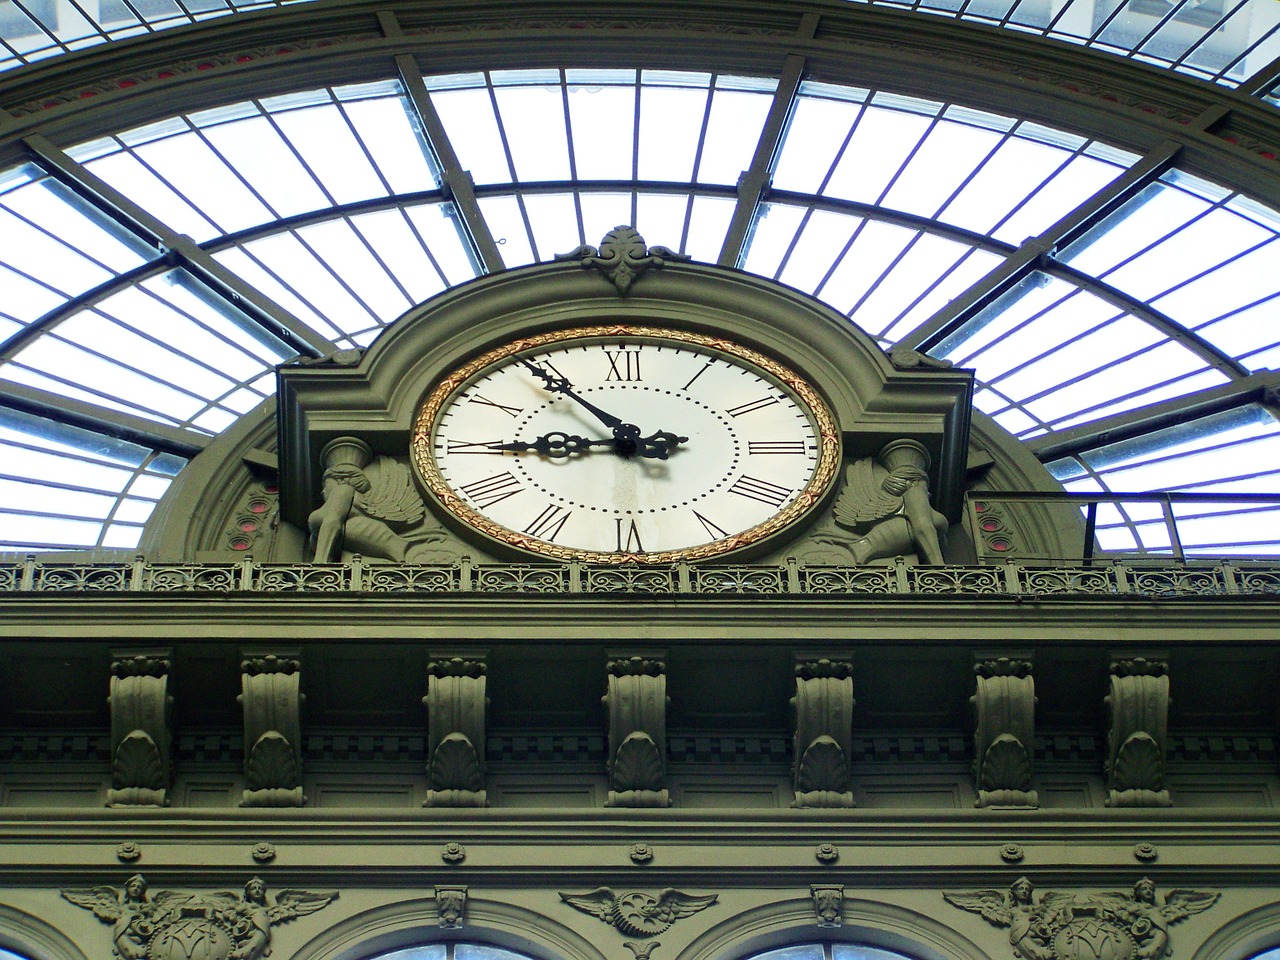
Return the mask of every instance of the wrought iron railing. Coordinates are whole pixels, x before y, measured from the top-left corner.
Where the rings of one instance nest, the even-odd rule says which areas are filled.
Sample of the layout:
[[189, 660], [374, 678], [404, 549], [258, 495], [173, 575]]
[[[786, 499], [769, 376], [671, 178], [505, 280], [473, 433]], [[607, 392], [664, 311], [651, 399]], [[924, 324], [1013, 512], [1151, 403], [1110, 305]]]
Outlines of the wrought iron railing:
[[900, 560], [885, 566], [808, 566], [795, 562], [710, 567], [693, 565], [600, 567], [584, 564], [460, 563], [435, 565], [369, 563], [357, 558], [348, 563], [259, 563], [249, 558], [228, 562], [160, 563], [138, 558], [130, 562], [52, 562], [30, 559], [0, 566], [0, 595], [67, 593], [76, 594], [317, 594], [336, 593], [493, 596], [645, 594], [649, 595], [846, 597], [907, 595], [926, 596], [1141, 596], [1151, 598], [1280, 594], [1280, 562], [1222, 561], [1201, 563], [1095, 560], [1087, 565], [1052, 565], [1014, 560], [975, 566], [912, 566]]

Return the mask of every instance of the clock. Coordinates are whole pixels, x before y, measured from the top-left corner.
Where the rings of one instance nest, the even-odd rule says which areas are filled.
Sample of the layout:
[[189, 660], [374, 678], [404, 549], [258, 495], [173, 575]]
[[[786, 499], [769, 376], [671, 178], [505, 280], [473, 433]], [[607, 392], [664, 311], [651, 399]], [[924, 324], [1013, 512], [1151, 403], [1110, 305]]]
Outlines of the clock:
[[417, 415], [411, 440], [414, 469], [440, 506], [465, 526], [512, 547], [554, 559], [606, 563], [665, 563], [714, 557], [763, 542], [809, 517], [832, 487], [840, 457], [839, 433], [829, 407], [810, 383], [784, 365], [750, 347], [719, 336], [672, 329], [620, 324], [569, 329], [518, 338], [488, 351], [449, 373], [430, 390]]

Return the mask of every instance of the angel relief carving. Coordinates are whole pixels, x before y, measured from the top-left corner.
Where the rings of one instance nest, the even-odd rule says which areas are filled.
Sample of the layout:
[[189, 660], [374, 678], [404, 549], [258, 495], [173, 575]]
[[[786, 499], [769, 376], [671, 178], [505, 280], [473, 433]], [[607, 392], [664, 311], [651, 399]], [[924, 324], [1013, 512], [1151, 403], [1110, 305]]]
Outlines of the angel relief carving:
[[1168, 928], [1178, 921], [1208, 909], [1220, 898], [1218, 893], [1175, 889], [1166, 895], [1164, 905], [1157, 901], [1154, 882], [1145, 877], [1137, 882], [1130, 893], [1112, 892], [1088, 895], [1048, 892], [1037, 903], [1031, 882], [1023, 876], [1006, 891], [988, 890], [943, 894], [951, 905], [978, 914], [996, 927], [1009, 927], [1009, 940], [1016, 956], [1022, 960], [1162, 960], [1170, 954]]
[[670, 888], [662, 890], [656, 898], [645, 893], [635, 892], [617, 895], [609, 888], [602, 887], [584, 894], [559, 893], [562, 901], [581, 911], [595, 916], [614, 927], [626, 936], [651, 937], [662, 933], [671, 927], [676, 920], [691, 916], [718, 901], [718, 895], [692, 896]]
[[902, 439], [888, 444], [873, 458], [859, 459], [847, 468], [844, 487], [834, 505], [832, 517], [836, 528], [815, 533], [814, 541], [848, 549], [854, 563], [863, 564], [874, 560], [915, 553], [922, 563], [940, 565], [944, 563], [941, 538], [948, 528], [948, 521], [931, 505], [927, 480], [930, 457], [925, 447], [916, 440]]
[[407, 464], [388, 456], [375, 457], [369, 445], [355, 437], [342, 437], [329, 442], [320, 453], [324, 468], [322, 491], [323, 504], [309, 515], [308, 522], [314, 547], [313, 562], [319, 563], [339, 559], [343, 551], [398, 562], [421, 562], [449, 540], [443, 529], [426, 519], [426, 509]]
[[271, 954], [271, 927], [321, 910], [338, 897], [336, 892], [319, 894], [298, 890], [282, 890], [271, 904], [263, 881], [256, 876], [247, 882], [242, 896], [226, 890], [202, 895], [163, 890], [149, 899], [147, 881], [139, 874], [128, 879], [123, 891], [107, 886], [62, 891], [62, 896], [73, 904], [90, 910], [102, 921], [113, 925], [113, 955], [121, 960], [258, 960]]

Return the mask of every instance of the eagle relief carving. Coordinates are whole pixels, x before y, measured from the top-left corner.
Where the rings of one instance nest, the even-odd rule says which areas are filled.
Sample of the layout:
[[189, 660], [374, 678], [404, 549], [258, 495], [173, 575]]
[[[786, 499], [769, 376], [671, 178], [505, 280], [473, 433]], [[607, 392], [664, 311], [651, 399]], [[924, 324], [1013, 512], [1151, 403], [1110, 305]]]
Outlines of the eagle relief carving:
[[281, 890], [271, 903], [264, 882], [255, 876], [245, 884], [243, 895], [228, 891], [200, 894], [164, 890], [149, 898], [147, 881], [139, 874], [127, 879], [124, 890], [106, 886], [62, 891], [62, 896], [73, 904], [92, 911], [103, 923], [112, 924], [113, 955], [119, 960], [261, 960], [271, 954], [271, 932], [274, 925], [319, 911], [338, 897], [337, 892], [315, 893], [299, 890]]
[[718, 895], [692, 896], [670, 888], [662, 890], [657, 897], [638, 892], [616, 895], [610, 888], [602, 887], [584, 894], [559, 894], [564, 902], [581, 911], [595, 916], [614, 927], [626, 936], [651, 937], [663, 933], [679, 919], [691, 916], [718, 901]]

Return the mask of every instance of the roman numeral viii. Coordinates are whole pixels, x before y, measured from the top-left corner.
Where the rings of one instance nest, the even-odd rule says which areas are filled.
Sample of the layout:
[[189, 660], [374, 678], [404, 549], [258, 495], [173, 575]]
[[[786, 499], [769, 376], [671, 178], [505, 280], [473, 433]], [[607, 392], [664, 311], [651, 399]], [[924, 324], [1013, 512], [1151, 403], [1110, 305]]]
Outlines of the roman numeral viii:
[[460, 491], [482, 509], [489, 507], [524, 490], [518, 479], [509, 472], [500, 473], [459, 487]]

